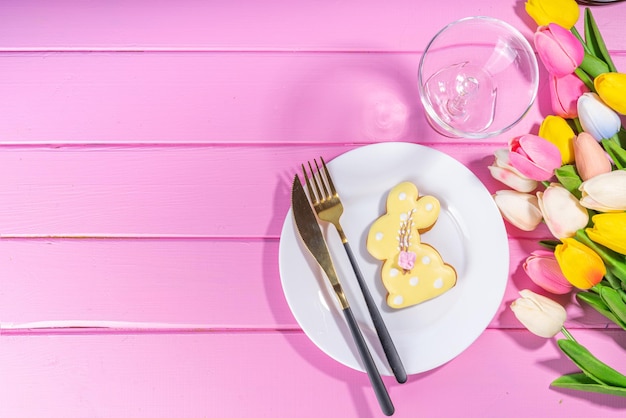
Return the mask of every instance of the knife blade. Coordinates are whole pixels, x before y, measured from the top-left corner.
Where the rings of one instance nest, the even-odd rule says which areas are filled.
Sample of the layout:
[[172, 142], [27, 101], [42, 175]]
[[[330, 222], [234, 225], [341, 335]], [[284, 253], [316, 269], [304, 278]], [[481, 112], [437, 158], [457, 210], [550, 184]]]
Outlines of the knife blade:
[[291, 199], [293, 215], [297, 230], [306, 247], [325, 273], [336, 295], [364, 365], [380, 406], [384, 414], [388, 416], [392, 415], [395, 409], [370, 352], [366, 342], [358, 326], [335, 270], [331, 256], [317, 220], [298, 175], [294, 176]]

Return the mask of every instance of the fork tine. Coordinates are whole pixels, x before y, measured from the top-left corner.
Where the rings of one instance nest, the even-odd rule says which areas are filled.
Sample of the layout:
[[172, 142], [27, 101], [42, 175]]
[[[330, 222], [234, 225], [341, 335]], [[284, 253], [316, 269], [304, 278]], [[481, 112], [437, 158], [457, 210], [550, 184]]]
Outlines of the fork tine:
[[325, 176], [322, 173], [318, 164], [317, 159], [314, 160], [315, 164], [317, 173], [319, 178], [319, 182], [321, 183], [321, 188], [323, 189], [323, 193], [322, 200], [326, 199], [331, 197], [326, 186], [324, 179]]
[[317, 197], [315, 203], [319, 203], [325, 199], [325, 195], [323, 194], [319, 184], [318, 175], [315, 170], [313, 170], [310, 160], [308, 163], [310, 171], [311, 171], [311, 180], [313, 184]]
[[313, 204], [317, 204], [318, 200], [316, 195], [313, 191], [310, 180], [305, 167], [304, 164], [301, 164], [302, 169], [306, 184], [309, 195], [309, 197]]
[[325, 163], [325, 162], [321, 156], [320, 157], [320, 158], [325, 176], [326, 179], [330, 190], [331, 195], [333, 196], [337, 195], [337, 193], [333, 183], [329, 172]]

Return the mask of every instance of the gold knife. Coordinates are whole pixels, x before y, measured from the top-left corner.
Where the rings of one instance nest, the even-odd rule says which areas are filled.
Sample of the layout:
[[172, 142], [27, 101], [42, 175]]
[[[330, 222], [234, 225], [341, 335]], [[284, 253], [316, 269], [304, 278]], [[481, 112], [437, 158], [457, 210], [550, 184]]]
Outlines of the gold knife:
[[315, 215], [297, 174], [293, 181], [291, 201], [294, 218], [299, 235], [308, 249], [327, 276], [336, 295], [370, 380], [383, 413], [388, 416], [393, 415], [395, 409], [362, 334], [355, 319], [337, 275], [327, 246]]

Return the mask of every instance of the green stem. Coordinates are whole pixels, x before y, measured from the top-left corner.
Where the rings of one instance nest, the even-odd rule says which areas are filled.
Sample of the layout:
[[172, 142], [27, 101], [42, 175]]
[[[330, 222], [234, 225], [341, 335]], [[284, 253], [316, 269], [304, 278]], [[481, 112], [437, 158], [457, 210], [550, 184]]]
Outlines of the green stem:
[[573, 118], [573, 122], [577, 130], [577, 133], [579, 133], [583, 132], [583, 129], [579, 118], [578, 117], [574, 117], [576, 118]]
[[561, 333], [567, 338], [572, 341], [577, 342], [576, 340], [570, 332], [563, 326], [561, 329]]
[[595, 89], [592, 78], [580, 67], [575, 68], [575, 73], [578, 77], [585, 85], [591, 92], [595, 92]]

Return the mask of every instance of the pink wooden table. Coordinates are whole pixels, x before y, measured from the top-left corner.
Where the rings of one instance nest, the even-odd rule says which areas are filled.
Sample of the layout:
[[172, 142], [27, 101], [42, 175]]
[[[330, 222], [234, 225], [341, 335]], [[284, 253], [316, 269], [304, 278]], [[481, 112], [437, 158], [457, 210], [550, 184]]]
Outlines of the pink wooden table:
[[[366, 375], [334, 362], [309, 341], [291, 314], [282, 291], [277, 262], [281, 227], [289, 206], [289, 186], [298, 163], [321, 154], [328, 159], [369, 143], [403, 141], [425, 144], [450, 155], [470, 168], [492, 192], [500, 188], [486, 170], [493, 151], [514, 135], [531, 131], [550, 111], [544, 70], [538, 100], [529, 115], [507, 135], [480, 142], [439, 137], [427, 124], [417, 95], [416, 72], [421, 53], [432, 35], [450, 21], [470, 15], [488, 15], [508, 21], [530, 38], [534, 26], [519, 1], [474, 0], [313, 2], [273, 1], [61, 1], [3, 0], [0, 11], [0, 417], [375, 417], [381, 415]], [[523, 233], [509, 226], [510, 276], [503, 303], [486, 331], [461, 356], [430, 372], [411, 376], [403, 386], [385, 377], [398, 417], [624, 416], [626, 399], [547, 388], [554, 377], [576, 370], [551, 340], [539, 339], [521, 328], [507, 307], [521, 288], [533, 288], [519, 265], [548, 230]], [[626, 336], [599, 317], [572, 305], [568, 327], [587, 347], [624, 372]], [[595, 15], [619, 68], [626, 68], [626, 5], [595, 8]], [[378, 126], [381, 105], [406, 109], [406, 116], [390, 129]]]

